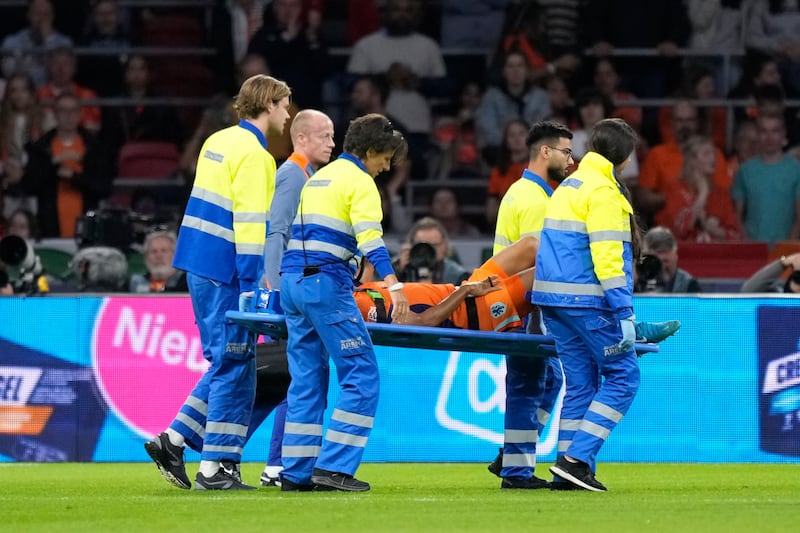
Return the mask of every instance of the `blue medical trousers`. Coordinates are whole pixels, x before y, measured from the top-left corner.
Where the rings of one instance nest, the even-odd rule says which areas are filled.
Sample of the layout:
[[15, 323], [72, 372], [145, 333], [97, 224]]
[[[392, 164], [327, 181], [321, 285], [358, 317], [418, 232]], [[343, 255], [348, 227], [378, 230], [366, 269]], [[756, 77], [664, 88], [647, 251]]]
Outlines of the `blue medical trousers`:
[[566, 382], [566, 391], [562, 406], [559, 430], [558, 456], [566, 455], [589, 464], [592, 470], [596, 472], [596, 456], [610, 433], [627, 412], [638, 390], [640, 379], [638, 360], [634, 349], [622, 353], [616, 348], [623, 336], [615, 313], [593, 309], [542, 307], [543, 318], [549, 334], [553, 336], [564, 371]]
[[184, 436], [189, 447], [201, 452], [201, 460], [216, 461], [226, 460], [240, 462], [242, 451], [248, 431], [256, 384], [255, 351], [255, 334], [227, 320], [224, 314], [229, 310], [237, 310], [239, 293], [238, 281], [228, 284], [209, 279], [189, 273], [186, 277], [197, 325], [199, 330], [204, 356], [211, 364], [190, 394], [170, 427]]
[[[506, 356], [506, 407], [504, 419], [504, 441], [501, 477], [510, 477], [528, 479], [534, 475], [536, 460], [536, 449], [539, 438], [552, 413], [563, 383], [563, 374], [560, 361], [556, 357], [538, 358], [515, 356]], [[528, 334], [542, 334], [540, 311], [536, 307], [528, 318], [526, 329]]]
[[287, 403], [285, 400], [275, 407], [275, 413], [273, 425], [273, 430], [271, 435], [268, 456], [266, 464], [270, 466], [282, 466], [282, 444], [284, 433], [285, 422], [287, 407]]
[[529, 479], [534, 474], [536, 461], [536, 447], [538, 439], [552, 412], [563, 382], [561, 364], [556, 357], [538, 358], [519, 356], [506, 356], [506, 409], [504, 419], [504, 441], [501, 477], [511, 477]]
[[[288, 404], [282, 452], [283, 469], [281, 476], [297, 484], [310, 485], [313, 468], [354, 475], [360, 463], [373, 424], [379, 396], [379, 373], [372, 342], [352, 295], [352, 283], [324, 272], [306, 276], [301, 273], [283, 272], [281, 278], [281, 298], [289, 335], [287, 353], [291, 381], [287, 396]], [[328, 353], [336, 366], [341, 394], [334, 410], [323, 441], [323, 421], [329, 376]]]

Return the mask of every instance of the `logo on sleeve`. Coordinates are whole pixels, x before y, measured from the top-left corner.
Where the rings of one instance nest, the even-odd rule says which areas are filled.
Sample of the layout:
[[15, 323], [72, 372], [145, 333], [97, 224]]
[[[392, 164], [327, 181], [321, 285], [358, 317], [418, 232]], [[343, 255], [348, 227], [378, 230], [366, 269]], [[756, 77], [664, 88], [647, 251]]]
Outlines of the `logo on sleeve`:
[[506, 305], [501, 302], [497, 302], [490, 307], [491, 316], [495, 319], [499, 318], [505, 314], [507, 309]]

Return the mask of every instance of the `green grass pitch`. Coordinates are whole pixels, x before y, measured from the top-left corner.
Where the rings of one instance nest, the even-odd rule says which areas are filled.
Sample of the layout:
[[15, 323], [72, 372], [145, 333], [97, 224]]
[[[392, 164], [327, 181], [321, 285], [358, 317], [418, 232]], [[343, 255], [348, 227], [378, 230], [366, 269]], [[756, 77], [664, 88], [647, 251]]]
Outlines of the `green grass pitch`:
[[[282, 493], [276, 487], [250, 492], [202, 492], [178, 490], [165, 482], [151, 463], [30, 464], [0, 463], [2, 521], [0, 531], [104, 532], [153, 531], [158, 533], [219, 531], [230, 532], [267, 531], [307, 532], [456, 531], [505, 532], [548, 531], [597, 533], [606, 532], [800, 532], [800, 464], [600, 464], [597, 477], [610, 488], [608, 493], [499, 490], [499, 480], [487, 472], [485, 464], [364, 464], [357, 475], [372, 484], [372, 492], [358, 494], [336, 493]], [[256, 483], [263, 465], [244, 464], [242, 473], [246, 482]], [[540, 464], [536, 472], [543, 477], [549, 464]], [[187, 470], [192, 478], [198, 465], [189, 464]]]

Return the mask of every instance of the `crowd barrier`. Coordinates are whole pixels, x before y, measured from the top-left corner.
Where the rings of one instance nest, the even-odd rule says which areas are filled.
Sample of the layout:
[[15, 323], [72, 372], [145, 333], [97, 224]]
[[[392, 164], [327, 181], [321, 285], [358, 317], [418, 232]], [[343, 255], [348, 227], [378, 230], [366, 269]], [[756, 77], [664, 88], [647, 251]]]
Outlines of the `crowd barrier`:
[[[0, 300], [0, 461], [148, 461], [142, 443], [166, 427], [205, 367], [188, 296], [83, 296], [7, 297]], [[776, 463], [800, 461], [800, 297], [655, 296], [636, 298], [637, 317], [642, 320], [681, 319], [682, 330], [662, 343], [660, 352], [641, 357], [642, 384], [634, 404], [601, 452], [600, 461], [645, 462], [735, 462]], [[381, 394], [375, 426], [364, 456], [365, 461], [485, 462], [492, 459], [502, 441], [505, 363], [502, 355], [398, 348], [378, 346], [377, 351], [382, 373]], [[245, 448], [244, 461], [264, 461], [272, 424], [269, 418]], [[558, 440], [551, 423], [540, 438], [538, 453], [541, 461], [553, 461]], [[335, 405], [337, 388], [332, 380], [329, 405]], [[199, 460], [193, 451], [186, 459]]]

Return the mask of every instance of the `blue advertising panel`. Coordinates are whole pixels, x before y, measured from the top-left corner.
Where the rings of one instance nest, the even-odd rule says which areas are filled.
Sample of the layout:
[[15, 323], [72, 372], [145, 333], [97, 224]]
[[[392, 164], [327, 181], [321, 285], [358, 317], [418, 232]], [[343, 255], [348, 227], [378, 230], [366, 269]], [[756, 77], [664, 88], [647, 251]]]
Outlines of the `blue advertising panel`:
[[[0, 461], [147, 461], [142, 442], [167, 426], [205, 367], [188, 297], [52, 297], [0, 299]], [[642, 381], [636, 400], [603, 449], [598, 460], [632, 462], [800, 462], [800, 298], [685, 297], [655, 296], [636, 299], [637, 318], [644, 320], [680, 319], [684, 325], [676, 335], [662, 343], [660, 352], [640, 358]], [[364, 457], [365, 461], [489, 461], [495, 456], [503, 435], [505, 361], [503, 355], [377, 347], [382, 378], [380, 402], [375, 425]], [[245, 448], [244, 461], [265, 461], [272, 422], [270, 416]], [[553, 461], [557, 437], [553, 420], [538, 441], [539, 460]], [[335, 371], [331, 377], [329, 406], [334, 404], [338, 393]], [[186, 460], [198, 460], [197, 454], [189, 453]]]
[[763, 451], [787, 455], [800, 456], [800, 331], [800, 309], [788, 310], [774, 307], [760, 306], [758, 310], [759, 392], [759, 411], [760, 447]]

